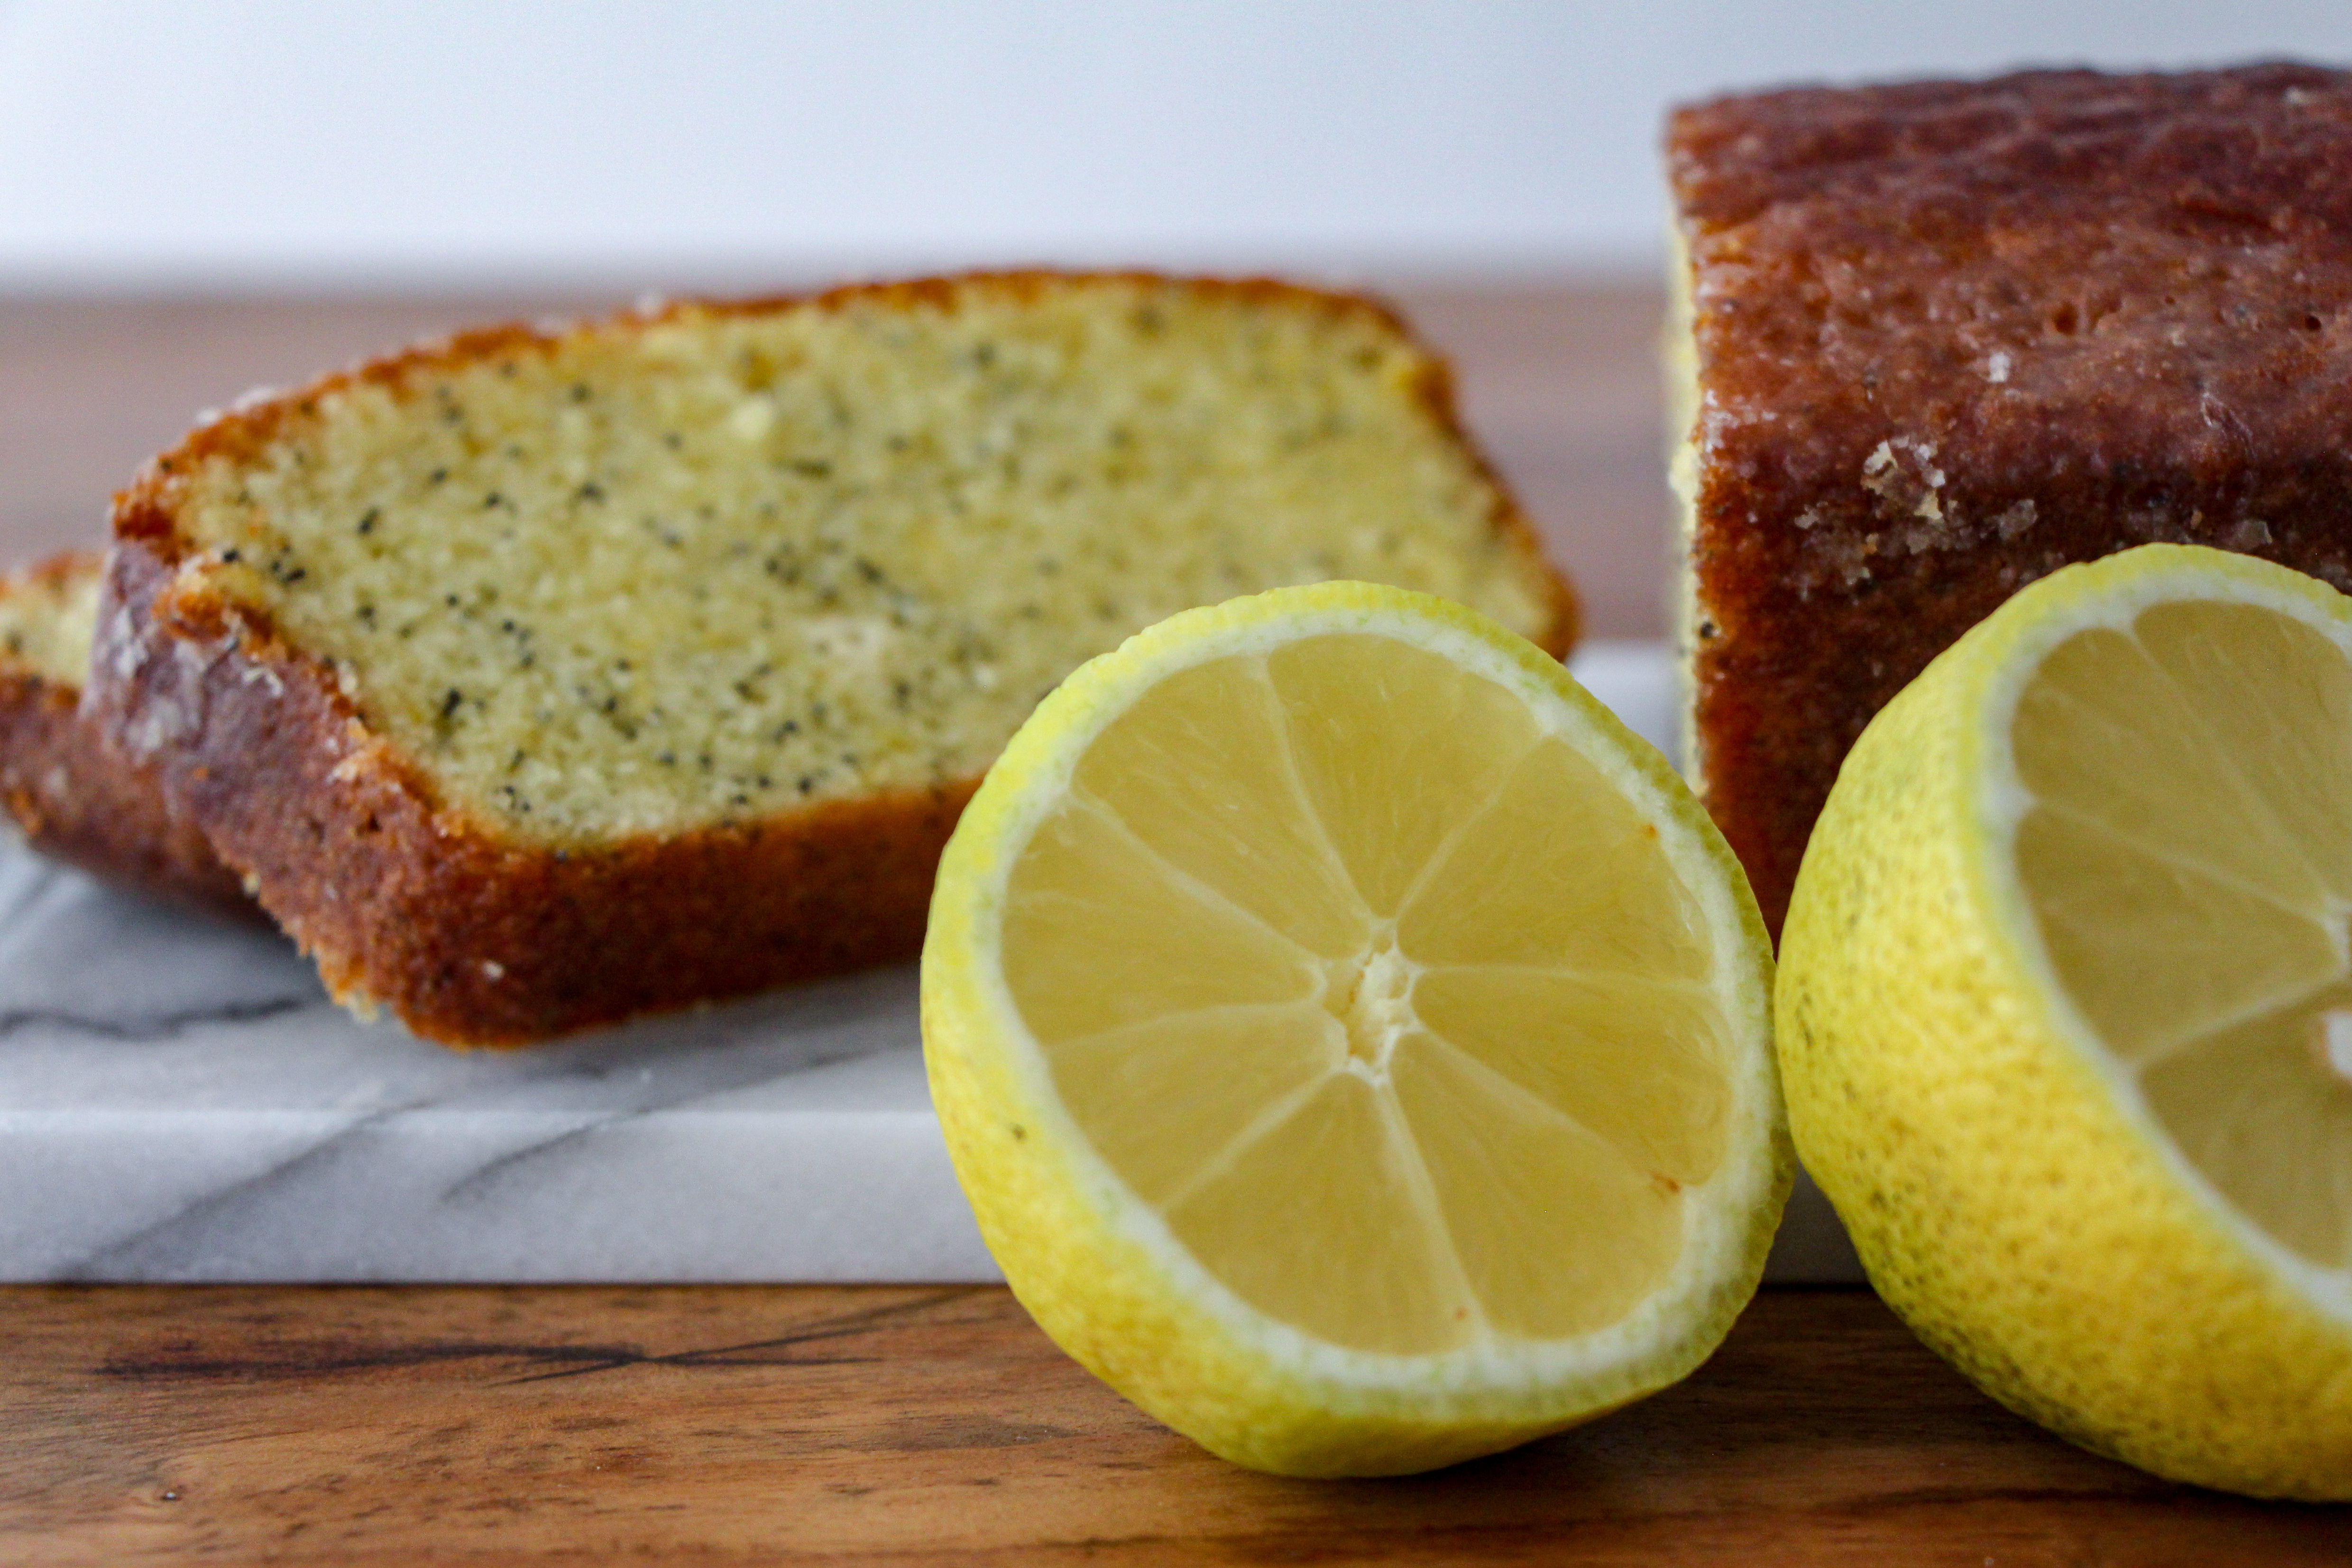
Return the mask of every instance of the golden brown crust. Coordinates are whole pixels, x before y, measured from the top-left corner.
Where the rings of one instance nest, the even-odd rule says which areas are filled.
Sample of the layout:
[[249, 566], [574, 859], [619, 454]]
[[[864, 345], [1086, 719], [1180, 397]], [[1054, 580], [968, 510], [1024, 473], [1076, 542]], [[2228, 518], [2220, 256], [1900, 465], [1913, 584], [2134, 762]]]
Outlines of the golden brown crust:
[[[514, 1045], [685, 1003], [910, 956], [919, 949], [936, 860], [978, 779], [838, 803], [676, 837], [644, 836], [583, 850], [512, 841], [438, 800], [428, 780], [364, 725], [325, 664], [284, 643], [250, 608], [231, 608], [178, 567], [192, 552], [175, 520], [185, 478], [208, 458], [249, 458], [292, 420], [314, 417], [320, 396], [359, 381], [401, 386], [420, 374], [501, 354], [545, 351], [553, 336], [518, 325], [467, 334], [354, 369], [217, 419], [153, 462], [116, 502], [116, 546], [100, 611], [93, 702], [126, 748], [158, 768], [167, 791], [230, 863], [252, 876], [261, 904], [313, 956], [338, 997], [389, 1009], [418, 1033], [455, 1044]], [[1544, 565], [1534, 530], [1498, 481], [1493, 526], [1549, 584], [1551, 621], [1539, 643], [1562, 656], [1576, 638], [1576, 605], [1566, 582]], [[1402, 332], [1392, 313], [1372, 301], [1255, 280], [1187, 285], [1373, 315]], [[1434, 356], [1417, 394], [1488, 478], [1493, 472], [1459, 428], [1448, 373]], [[835, 289], [811, 301], [823, 308], [862, 298], [949, 299], [965, 278]], [[740, 313], [787, 308], [803, 301], [775, 299], [719, 306], [686, 304], [618, 319], [647, 323], [689, 308]], [[980, 275], [1015, 291], [1067, 282], [1066, 274]]]
[[1411, 337], [1400, 319], [1381, 306], [1381, 313], [1427, 357], [1429, 371], [1417, 392], [1434, 422], [1465, 455], [1496, 499], [1489, 525], [1512, 546], [1530, 576], [1543, 583], [1547, 596], [1547, 625], [1532, 641], [1554, 658], [1566, 660], [1580, 638], [1580, 606], [1569, 578], [1547, 559], [1539, 535], [1498, 471], [1461, 423], [1450, 361]]
[[[262, 917], [236, 876], [221, 864], [194, 823], [171, 809], [153, 769], [136, 766], [108, 742], [100, 726], [78, 713], [81, 689], [20, 665], [0, 661], [0, 798], [32, 847], [120, 886], [247, 921]], [[55, 591], [100, 570], [97, 555], [73, 551], [41, 563], [20, 580]]]
[[201, 592], [175, 591], [168, 564], [142, 538], [119, 546], [110, 566], [96, 655], [116, 673], [103, 688], [110, 727], [159, 767], [167, 789], [228, 862], [249, 870], [260, 903], [316, 961], [338, 998], [392, 1009], [416, 1033], [458, 1045], [514, 1045], [699, 999], [911, 956], [919, 948], [934, 864], [976, 779], [927, 792], [830, 804], [782, 818], [573, 851], [503, 841], [436, 800], [427, 781], [362, 724], [325, 667]]
[[2259, 554], [2352, 588], [2352, 450], [2343, 439], [2343, 388], [2352, 378], [2352, 76], [2274, 63], [2215, 72], [2130, 76], [2070, 71], [1850, 89], [1803, 89], [1703, 103], [1673, 118], [1668, 152], [1692, 272], [1700, 388], [1695, 531], [1695, 722], [1706, 802], [1745, 866], [1776, 932], [1810, 831], [1843, 756], [1870, 717], [1945, 647], [2020, 587], [2064, 565], [2156, 539], [2195, 542]]

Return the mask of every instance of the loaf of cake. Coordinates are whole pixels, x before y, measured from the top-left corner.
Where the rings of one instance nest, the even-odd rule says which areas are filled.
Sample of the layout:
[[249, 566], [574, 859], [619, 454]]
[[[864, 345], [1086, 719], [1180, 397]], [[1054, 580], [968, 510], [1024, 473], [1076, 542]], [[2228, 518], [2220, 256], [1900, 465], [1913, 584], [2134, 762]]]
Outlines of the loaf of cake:
[[1268, 283], [1017, 273], [851, 288], [802, 300], [677, 307], [565, 329], [497, 329], [414, 350], [235, 411], [155, 460], [121, 499], [92, 668], [92, 708], [314, 959], [335, 997], [446, 1042], [507, 1044], [917, 952], [937, 855], [976, 780], [1039, 697], [1076, 664], [1173, 611], [1281, 584], [1341, 577], [1389, 581], [1464, 601], [1559, 653], [1574, 637], [1573, 602], [1516, 506], [1455, 424], [1445, 368], [1374, 303]]
[[1682, 635], [1691, 677], [1690, 758], [1705, 798], [1777, 930], [1808, 834], [1848, 747], [1872, 716], [1946, 646], [2021, 586], [2062, 566], [2152, 540], [2191, 541], [2264, 556], [2352, 590], [2352, 77], [2327, 69], [2273, 64], [2174, 76], [2038, 71], [1981, 81], [1785, 90], [1703, 103], [1673, 115], [1667, 145], [1681, 244], [1676, 485], [1686, 507]]
[[26, 570], [0, 573], [0, 799], [27, 841], [43, 852], [134, 891], [251, 920], [258, 914], [236, 877], [221, 865], [194, 825], [169, 807], [153, 768], [133, 765], [78, 712], [88, 670], [102, 571], [100, 555], [74, 551]]

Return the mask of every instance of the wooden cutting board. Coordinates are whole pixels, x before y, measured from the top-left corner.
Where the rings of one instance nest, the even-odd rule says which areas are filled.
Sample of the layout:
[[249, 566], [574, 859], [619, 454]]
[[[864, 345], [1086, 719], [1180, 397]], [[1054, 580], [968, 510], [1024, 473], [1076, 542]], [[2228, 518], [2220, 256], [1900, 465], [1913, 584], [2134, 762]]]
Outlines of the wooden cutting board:
[[1713, 1362], [1684, 1385], [1606, 1419], [1516, 1452], [1425, 1478], [1376, 1482], [1288, 1481], [1233, 1469], [1155, 1425], [1060, 1354], [1000, 1287], [698, 1287], [649, 1289], [16, 1287], [0, 1292], [10, 1366], [0, 1396], [0, 1562], [121, 1564], [163, 1558], [330, 1564], [856, 1562], [860, 1563], [1433, 1563], [2194, 1565], [2342, 1563], [2352, 1557], [2352, 1509], [2263, 1505], [2170, 1486], [2073, 1448], [1989, 1402], [1927, 1352], [1866, 1291], [1778, 1290], [1761, 1295]]

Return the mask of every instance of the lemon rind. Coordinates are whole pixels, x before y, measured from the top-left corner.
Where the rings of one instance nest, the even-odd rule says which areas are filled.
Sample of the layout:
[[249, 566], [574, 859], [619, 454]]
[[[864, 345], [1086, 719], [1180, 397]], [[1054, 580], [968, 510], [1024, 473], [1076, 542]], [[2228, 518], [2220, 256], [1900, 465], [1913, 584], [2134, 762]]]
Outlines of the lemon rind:
[[[1540, 652], [1451, 602], [1377, 585], [1328, 583], [1258, 595], [1171, 618], [1074, 674], [1014, 739], [968, 810], [943, 863], [924, 963], [926, 1053], [961, 1175], [982, 1141], [999, 1141], [993, 1176], [966, 1184], [992, 1250], [1043, 1255], [1011, 1277], [1017, 1295], [1071, 1353], [1163, 1419], [1242, 1462], [1300, 1474], [1414, 1469], [1494, 1449], [1613, 1408], [1682, 1376], [1710, 1354], [1755, 1289], [1794, 1167], [1769, 1041], [1770, 958], [1759, 915], [1717, 833], [1665, 762]], [[1059, 1104], [1044, 1056], [1022, 1022], [993, 949], [1011, 865], [1041, 820], [1059, 800], [1087, 743], [1156, 681], [1208, 659], [1266, 651], [1309, 634], [1410, 632], [1406, 639], [1514, 690], [1543, 727], [1575, 747], [1660, 832], [1660, 845], [1718, 942], [1711, 990], [1726, 1021], [1732, 1099], [1727, 1159], [1706, 1181], [1686, 1186], [1685, 1248], [1669, 1279], [1627, 1317], [1595, 1333], [1551, 1342], [1494, 1338], [1429, 1355], [1400, 1355], [1334, 1346], [1265, 1317], [1195, 1261], [1157, 1213], [1129, 1191]], [[1008, 1185], [1004, 1130], [971, 1122], [979, 1105], [1018, 1107], [1026, 1123]], [[1217, 1389], [1223, 1416], [1193, 1408], [1202, 1387]], [[1076, 1301], [1069, 1284], [1086, 1270], [1096, 1300]]]
[[[2095, 624], [2125, 624], [2154, 602], [2211, 595], [2217, 576], [2245, 600], [2323, 622], [2340, 643], [2342, 613], [2329, 591], [2268, 564], [2190, 547], [2148, 547], [2044, 579], [1961, 639], [1880, 713], [1850, 754], [1808, 852], [1783, 934], [1776, 1038], [1801, 1157], [1836, 1207], [1880, 1295], [1930, 1344], [1999, 1401], [2083, 1446], [2172, 1479], [2261, 1496], [2352, 1500], [2352, 1333], [2309, 1283], [2311, 1270], [2234, 1212], [2180, 1154], [2056, 980], [2008, 850], [2022, 786], [2000, 766], [2024, 674], [2063, 636]], [[2132, 1282], [2126, 1300], [2103, 1283], [2120, 1272]]]

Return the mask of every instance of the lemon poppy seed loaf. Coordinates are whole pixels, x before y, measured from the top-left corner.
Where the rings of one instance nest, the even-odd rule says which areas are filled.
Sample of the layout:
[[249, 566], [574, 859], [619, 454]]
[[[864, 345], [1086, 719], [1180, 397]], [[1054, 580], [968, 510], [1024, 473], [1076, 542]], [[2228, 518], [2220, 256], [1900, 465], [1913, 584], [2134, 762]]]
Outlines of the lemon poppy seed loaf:
[[198, 829], [167, 803], [153, 767], [136, 766], [108, 743], [97, 725], [79, 712], [89, 665], [103, 563], [96, 552], [71, 552], [24, 570], [0, 574], [0, 800], [28, 843], [122, 887], [251, 919], [257, 913], [236, 877], [219, 863]]
[[1275, 284], [1017, 273], [852, 288], [802, 300], [677, 307], [563, 330], [496, 329], [412, 351], [236, 411], [155, 461], [121, 500], [92, 674], [95, 703], [127, 753], [157, 761], [167, 789], [352, 1006], [391, 1009], [419, 1033], [458, 1043], [511, 1043], [916, 952], [938, 852], [979, 777], [1040, 695], [1079, 663], [1173, 611], [1283, 583], [1336, 578], [1380, 580], [1461, 600], [1560, 653], [1573, 637], [1573, 604], [1513, 503], [1456, 427], [1444, 369], [1377, 305]]
[[2200, 544], [2261, 557], [2352, 586], [2352, 446], [2345, 437], [2345, 387], [2352, 382], [2352, 72], [2274, 61], [2216, 71], [2114, 75], [2077, 70], [1738, 95], [1680, 110], [1669, 122], [1668, 153], [1678, 212], [1676, 486], [1684, 500], [1684, 639], [1691, 671], [1690, 762], [1709, 810], [1748, 870], [1769, 925], [1777, 931], [1812, 827], [1848, 750], [1874, 715], [1957, 639], [2022, 587], [2060, 569], [2151, 541]]

